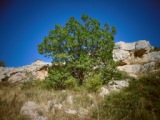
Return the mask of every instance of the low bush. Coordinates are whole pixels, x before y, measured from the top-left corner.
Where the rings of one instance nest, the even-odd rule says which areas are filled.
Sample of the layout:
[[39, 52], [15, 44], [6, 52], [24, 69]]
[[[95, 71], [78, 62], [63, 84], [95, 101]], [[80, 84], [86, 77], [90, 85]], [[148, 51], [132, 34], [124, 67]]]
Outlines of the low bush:
[[71, 77], [69, 78], [67, 79], [69, 80], [64, 81], [65, 87], [68, 89], [76, 89], [78, 86], [77, 80], [75, 78]]
[[95, 110], [93, 116], [94, 119], [107, 120], [105, 119], [114, 120], [159, 120], [160, 118], [160, 93], [160, 72], [159, 72], [152, 75], [146, 76], [142, 78], [135, 80], [130, 81], [130, 83], [129, 87], [118, 93], [113, 93], [105, 97], [104, 101], [99, 105], [98, 109]]
[[5, 67], [5, 63], [2, 61], [0, 61], [0, 67]]
[[95, 76], [92, 76], [86, 79], [85, 84], [86, 89], [90, 92], [95, 92], [99, 90], [102, 85], [102, 81], [98, 75], [93, 75]]
[[49, 77], [47, 78], [46, 79], [44, 83], [45, 88], [50, 89], [57, 89], [55, 90], [60, 89], [64, 89], [65, 87], [65, 80], [69, 79], [71, 76], [69, 72], [68, 72], [66, 67], [64, 66], [55, 65], [51, 67], [48, 72], [49, 72]]

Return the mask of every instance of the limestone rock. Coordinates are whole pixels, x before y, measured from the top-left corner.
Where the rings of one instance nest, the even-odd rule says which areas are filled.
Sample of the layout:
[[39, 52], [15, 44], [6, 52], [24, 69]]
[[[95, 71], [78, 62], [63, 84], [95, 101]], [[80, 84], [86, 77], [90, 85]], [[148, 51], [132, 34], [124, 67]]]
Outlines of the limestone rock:
[[107, 88], [111, 91], [118, 91], [125, 87], [128, 87], [129, 85], [129, 84], [127, 80], [113, 80], [115, 81], [110, 81], [107, 86], [109, 87]]
[[101, 89], [100, 96], [104, 97], [105, 95], [109, 94], [109, 90], [107, 88], [103, 87]]
[[113, 57], [115, 61], [118, 61], [127, 59], [131, 56], [130, 55], [129, 51], [121, 50], [122, 49], [118, 50], [117, 49], [113, 50]]
[[124, 71], [128, 73], [139, 73], [140, 72], [142, 68], [141, 69], [142, 66], [138, 64], [134, 64], [136, 65], [129, 65], [119, 66], [116, 68], [122, 71]]
[[21, 109], [21, 113], [30, 117], [31, 119], [36, 120], [47, 120], [47, 117], [41, 116], [38, 114], [38, 110], [40, 109], [40, 106], [36, 104], [36, 103], [32, 101], [29, 101], [27, 102], [23, 105]]
[[143, 61], [146, 62], [156, 61], [160, 61], [160, 51], [156, 52], [152, 52], [144, 55], [143, 57]]
[[156, 66], [156, 62], [149, 62], [151, 63], [147, 63], [142, 66], [142, 72], [154, 70]]
[[[45, 77], [49, 76], [48, 75], [48, 69], [51, 65], [52, 67], [52, 63], [43, 62], [43, 61], [38, 60], [36, 61], [30, 65], [28, 65], [16, 68], [0, 67], [0, 81], [2, 81], [4, 79], [8, 80], [8, 82], [12, 83], [23, 82], [31, 80], [30, 78], [31, 76], [33, 80], [35, 78], [35, 80], [38, 79], [42, 80], [46, 78]], [[34, 75], [34, 78], [33, 77]]]
[[126, 43], [121, 41], [116, 43], [115, 44], [114, 50], [115, 49], [119, 49], [129, 51], [135, 50], [135, 45], [136, 43], [135, 42], [131, 43]]
[[141, 40], [135, 43], [135, 50], [137, 51], [143, 49], [147, 51], [148, 53], [151, 48], [151, 46], [149, 42], [145, 40]]
[[27, 77], [28, 78], [25, 73], [21, 72], [17, 72], [19, 73], [16, 73], [10, 76], [8, 80], [8, 82], [12, 83], [23, 82], [27, 81]]

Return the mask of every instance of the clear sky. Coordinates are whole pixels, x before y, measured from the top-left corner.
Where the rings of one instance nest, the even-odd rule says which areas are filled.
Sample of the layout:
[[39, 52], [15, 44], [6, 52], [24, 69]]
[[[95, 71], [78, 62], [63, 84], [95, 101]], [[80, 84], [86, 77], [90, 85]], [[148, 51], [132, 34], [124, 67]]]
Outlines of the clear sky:
[[151, 45], [156, 46], [160, 46], [160, 4], [159, 0], [0, 0], [0, 60], [4, 61], [8, 67], [17, 67], [30, 64], [37, 59], [40, 59], [44, 61], [51, 61], [51, 59], [46, 58], [38, 54], [37, 45], [43, 41], [44, 36], [48, 35], [49, 30], [54, 29], [55, 24], [65, 25], [65, 24], [72, 15], [79, 21], [82, 13], [86, 14], [93, 18], [97, 19], [103, 24], [106, 22], [116, 27], [118, 32], [115, 37], [115, 42], [119, 41], [132, 42], [144, 39], [150, 41]]

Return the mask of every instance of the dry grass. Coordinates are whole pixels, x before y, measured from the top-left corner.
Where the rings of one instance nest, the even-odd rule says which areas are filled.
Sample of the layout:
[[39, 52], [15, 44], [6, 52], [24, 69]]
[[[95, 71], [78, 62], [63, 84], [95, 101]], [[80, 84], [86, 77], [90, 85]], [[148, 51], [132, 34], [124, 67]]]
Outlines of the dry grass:
[[[90, 120], [91, 113], [90, 113], [93, 108], [93, 106], [95, 107], [101, 102], [102, 98], [100, 97], [99, 97], [98, 93], [89, 93], [83, 89], [76, 90], [71, 90], [59, 91], [42, 89], [36, 82], [27, 82], [29, 83], [22, 84], [18, 84], [14, 85], [6, 83], [0, 83], [0, 118], [3, 120], [28, 120], [27, 116], [20, 115], [20, 111], [23, 104], [28, 101], [33, 101], [39, 105], [40, 105], [42, 109], [39, 113], [39, 114], [47, 116], [50, 120]], [[79, 110], [80, 108], [85, 109], [89, 111], [87, 116], [83, 117], [83, 118], [78, 115], [70, 115], [64, 112], [67, 109], [75, 110]], [[62, 104], [63, 106], [64, 107], [60, 110], [58, 109], [54, 109], [54, 112], [46, 112], [45, 109], [47, 105], [48, 101], [54, 101], [55, 104]], [[67, 100], [68, 96], [73, 96], [73, 104], [68, 103]]]

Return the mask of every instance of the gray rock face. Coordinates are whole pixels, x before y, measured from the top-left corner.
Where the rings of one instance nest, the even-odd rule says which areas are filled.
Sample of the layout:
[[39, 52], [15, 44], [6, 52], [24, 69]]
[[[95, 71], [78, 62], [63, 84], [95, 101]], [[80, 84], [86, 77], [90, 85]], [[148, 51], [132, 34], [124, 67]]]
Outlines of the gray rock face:
[[149, 42], [145, 40], [141, 40], [135, 43], [135, 50], [139, 50], [143, 49], [147, 51], [149, 51], [151, 48], [151, 46]]
[[137, 76], [136, 74], [141, 72], [145, 72], [150, 70], [154, 70], [156, 67], [156, 62], [159, 61], [160, 61], [160, 51], [154, 52], [150, 52], [151, 48], [153, 48], [148, 41], [144, 40], [139, 40], [141, 41], [131, 43], [127, 43], [121, 42], [115, 43], [115, 46], [113, 52], [113, 57], [114, 61], [118, 61], [120, 62], [118, 67], [117, 67], [119, 70], [127, 72], [131, 76], [135, 77]]
[[26, 102], [22, 107], [21, 110], [21, 114], [23, 114], [29, 116], [31, 119], [36, 120], [48, 120], [47, 117], [41, 116], [38, 114], [38, 112], [40, 108], [40, 106], [36, 104], [36, 103], [32, 101], [30, 101]]
[[7, 68], [1, 67], [0, 68], [0, 81], [6, 80], [4, 79], [7, 78], [8, 80], [8, 82], [12, 83], [23, 82], [28, 81], [35, 78], [35, 79], [39, 79], [42, 80], [46, 77], [48, 76], [48, 67], [49, 67], [53, 64], [49, 63], [48, 63], [38, 60], [36, 61], [30, 65], [24, 66], [17, 68], [11, 68], [5, 67]]
[[134, 65], [129, 65], [119, 66], [116, 68], [122, 71], [124, 71], [128, 73], [139, 73], [140, 72], [142, 68], [141, 69], [142, 66], [138, 64]]
[[131, 56], [130, 55], [129, 51], [121, 50], [122, 49], [118, 50], [120, 49], [116, 49], [114, 50], [113, 51], [113, 57], [115, 61], [118, 61], [127, 59]]
[[152, 52], [145, 55], [144, 56], [144, 60], [145, 58], [147, 62], [152, 61], [160, 61], [160, 51], [156, 52]]
[[115, 44], [114, 50], [115, 49], [119, 49], [129, 51], [135, 50], [135, 45], [136, 43], [135, 42], [131, 43], [126, 43], [121, 41], [116, 43]]

